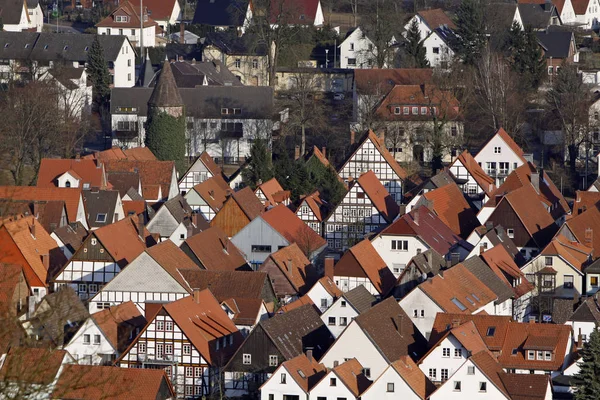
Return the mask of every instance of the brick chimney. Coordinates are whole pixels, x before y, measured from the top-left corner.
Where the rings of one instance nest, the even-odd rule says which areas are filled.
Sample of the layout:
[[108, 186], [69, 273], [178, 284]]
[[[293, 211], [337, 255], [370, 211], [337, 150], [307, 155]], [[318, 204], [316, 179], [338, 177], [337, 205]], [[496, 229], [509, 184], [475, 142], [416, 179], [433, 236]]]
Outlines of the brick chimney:
[[354, 131], [351, 131], [350, 134], [350, 145], [353, 145], [355, 142], [355, 135], [356, 135]]
[[306, 351], [306, 355], [309, 361], [312, 362], [313, 360], [313, 350], [311, 349], [307, 349]]
[[331, 257], [326, 257], [324, 260], [324, 275], [328, 277], [333, 280], [334, 272], [334, 268], [335, 260]]
[[200, 290], [198, 289], [194, 289], [193, 292], [192, 296], [195, 303], [199, 303], [199, 298]]
[[537, 172], [532, 172], [531, 175], [531, 182], [534, 188], [539, 195], [540, 192], [540, 174]]

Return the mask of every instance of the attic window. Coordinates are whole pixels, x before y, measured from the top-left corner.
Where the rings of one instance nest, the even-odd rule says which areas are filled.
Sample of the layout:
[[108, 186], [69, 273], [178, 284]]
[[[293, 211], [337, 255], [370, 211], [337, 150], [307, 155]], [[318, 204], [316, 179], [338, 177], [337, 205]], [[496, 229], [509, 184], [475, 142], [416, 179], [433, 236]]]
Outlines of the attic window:
[[476, 294], [473, 293], [471, 294], [474, 299], [475, 297], [475, 300], [480, 301], [480, 300]]
[[466, 300], [473, 305], [475, 305], [475, 302], [468, 296], [466, 296]]
[[95, 223], [104, 223], [106, 222], [107, 214], [105, 213], [98, 213], [96, 219]]
[[89, 48], [87, 45], [84, 49], [85, 52], [86, 50], [86, 53], [89, 49]]
[[48, 49], [48, 45], [45, 45], [44, 48], [44, 50], [47, 50]]
[[513, 348], [511, 354], [513, 355], [517, 355], [518, 353], [518, 348]]
[[128, 22], [128, 17], [126, 16], [115, 16], [115, 22]]
[[68, 50], [68, 45], [64, 46], [63, 50], [65, 51]]
[[467, 309], [465, 305], [458, 300], [458, 299], [454, 297], [454, 298], [451, 299], [452, 303], [459, 308], [460, 311], [465, 311]]
[[221, 108], [221, 115], [228, 115], [229, 113], [229, 109], [227, 108]]
[[493, 337], [495, 334], [496, 327], [492, 326], [493, 327], [488, 327], [487, 331], [486, 336], [491, 337]]

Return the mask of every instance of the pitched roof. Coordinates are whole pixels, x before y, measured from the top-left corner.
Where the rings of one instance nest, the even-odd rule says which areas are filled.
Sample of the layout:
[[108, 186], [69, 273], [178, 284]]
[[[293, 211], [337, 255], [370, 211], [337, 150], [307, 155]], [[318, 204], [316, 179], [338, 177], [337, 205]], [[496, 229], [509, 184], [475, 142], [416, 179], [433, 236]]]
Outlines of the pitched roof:
[[307, 161], [312, 157], [314, 157], [318, 160], [326, 167], [330, 165], [329, 161], [326, 156], [317, 146], [313, 146], [313, 147], [309, 153], [305, 158], [306, 162]]
[[223, 26], [227, 27], [234, 26], [240, 27], [244, 25], [247, 10], [249, 6], [249, 0], [226, 0], [222, 1], [200, 0], [196, 3], [196, 8], [193, 20], [193, 24], [203, 24], [213, 26]]
[[541, 32], [536, 32], [536, 36], [544, 51], [544, 58], [566, 59], [569, 57], [572, 46], [574, 43], [574, 36], [573, 32], [567, 31], [551, 30], [547, 29]]
[[20, 23], [23, 13], [25, 13], [25, 7], [26, 3], [25, 0], [0, 0], [0, 14], [2, 17], [4, 24], [18, 25]]
[[146, 192], [150, 185], [155, 185], [161, 189], [163, 199], [169, 196], [169, 190], [173, 179], [174, 161], [142, 160], [132, 160], [128, 158], [126, 159], [113, 159], [104, 161], [107, 172], [121, 171], [122, 172], [138, 172], [142, 183], [142, 195], [147, 200], [156, 200], [157, 196], [157, 192], [151, 194]]
[[198, 292], [174, 302], [163, 305], [164, 310], [168, 313], [205, 360], [210, 364], [217, 361], [213, 359], [214, 354], [209, 343], [219, 338], [232, 334], [239, 333], [235, 325], [229, 318], [221, 307], [219, 303], [212, 294], [210, 290], [206, 289]]
[[138, 173], [133, 171], [129, 172], [113, 171], [108, 173], [107, 174], [107, 178], [110, 184], [114, 189], [119, 191], [122, 198], [133, 188], [137, 192], [140, 187], [140, 177]]
[[262, 294], [265, 284], [270, 282], [266, 273], [255, 271], [251, 272], [247, 271], [217, 271], [197, 270], [179, 270], [191, 290], [202, 290], [209, 288], [214, 295], [219, 301], [223, 301], [232, 297], [251, 298], [263, 298]]
[[367, 335], [371, 341], [385, 358], [388, 363], [398, 360], [403, 356], [408, 355], [414, 358], [419, 356], [423, 351], [425, 347], [425, 340], [420, 333], [415, 327], [409, 317], [399, 305], [394, 298], [389, 298], [374, 306], [369, 310], [361, 314], [355, 318], [356, 322]]
[[335, 265], [334, 275], [343, 274], [345, 269], [354, 270], [354, 265], [362, 269], [374, 287], [382, 296], [388, 293], [395, 283], [395, 278], [385, 262], [378, 253], [368, 239], [361, 241], [349, 249], [340, 259]]
[[438, 215], [439, 218], [457, 235], [465, 239], [479, 224], [476, 214], [464, 197], [463, 193], [456, 184], [449, 184], [425, 193], [422, 197], [427, 200], [430, 204], [429, 208]]
[[600, 323], [600, 308], [597, 302], [597, 298], [594, 296], [585, 299], [577, 308], [568, 319], [570, 321], [585, 322]]
[[122, 267], [128, 264], [146, 249], [148, 239], [152, 235], [145, 229], [141, 236], [138, 231], [138, 216], [130, 216], [119, 221], [93, 231], [92, 234], [95, 235], [106, 250], [115, 260]]
[[[454, 120], [461, 119], [460, 103], [450, 90], [442, 90], [432, 85], [396, 85], [376, 107], [376, 113], [380, 118], [393, 121], [397, 120], [408, 121], [428, 121], [432, 120], [431, 107], [434, 107], [436, 114], [441, 115], [449, 120]], [[396, 113], [396, 107], [410, 106], [419, 106], [419, 114], [412, 114]], [[427, 113], [422, 113], [421, 107], [427, 107]]]
[[576, 198], [573, 203], [572, 210], [573, 215], [578, 215], [590, 208], [595, 207], [600, 203], [600, 192], [583, 191], [579, 190], [576, 193]]
[[40, 163], [40, 167], [36, 185], [39, 187], [57, 187], [57, 178], [67, 172], [76, 174], [81, 181], [78, 187], [83, 187], [84, 184], [88, 184], [89, 187], [106, 188], [107, 184], [106, 177], [102, 165], [93, 160], [79, 159], [55, 159], [43, 158]]
[[137, 329], [140, 330], [146, 325], [146, 320], [141, 314], [136, 306], [131, 300], [111, 307], [95, 313], [90, 316], [103, 333], [105, 337], [117, 352], [120, 353], [125, 350], [129, 343], [131, 338], [130, 334]]
[[274, 0], [268, 4], [270, 4], [270, 11], [269, 16], [271, 24], [285, 25], [313, 25], [317, 16], [317, 12], [320, 4], [320, 0]]
[[506, 391], [512, 400], [543, 400], [547, 398], [549, 386], [550, 376], [543, 374], [519, 374], [503, 373], [502, 371], [499, 375]]
[[563, 235], [558, 235], [539, 253], [544, 256], [551, 256], [556, 255], [561, 257], [575, 269], [583, 273], [585, 267], [591, 259], [591, 254], [593, 253], [593, 249], [582, 244], [567, 240]]
[[18, 347], [12, 347], [7, 354], [0, 371], [0, 376], [4, 381], [13, 382], [20, 382], [21, 384], [40, 385], [50, 385], [57, 376], [65, 358], [69, 354], [64, 350], [53, 350], [42, 348]]
[[309, 305], [315, 308], [316, 311], [320, 314], [321, 314], [321, 310], [317, 308], [313, 301], [312, 300], [309, 296], [305, 294], [297, 299], [286, 304], [281, 307], [278, 311], [279, 312], [280, 311], [285, 313], [298, 308], [305, 305]]
[[333, 298], [339, 298], [343, 293], [337, 286], [330, 277], [326, 276], [324, 276], [318, 280], [318, 284], [319, 282], [325, 291], [326, 290]]
[[320, 198], [320, 194], [317, 190], [311, 194], [304, 196], [300, 197], [301, 202], [298, 208], [300, 208], [304, 202], [311, 210], [316, 219], [320, 222], [322, 222], [325, 216], [323, 212], [322, 208], [325, 208], [325, 202]]
[[218, 227], [214, 226], [187, 238], [184, 242], [203, 265], [206, 270], [219, 271], [229, 271], [247, 269], [247, 263], [244, 257], [237, 247], [232, 243], [222, 230]]
[[497, 300], [497, 295], [480, 280], [463, 264], [458, 264], [434, 277], [423, 282], [418, 287], [443, 310], [447, 313], [473, 313], [492, 301]]
[[303, 252], [295, 242], [269, 255], [269, 257], [288, 280], [297, 292], [305, 293], [311, 287], [317, 279], [316, 271], [314, 267]]
[[[494, 273], [506, 284], [514, 288], [513, 289], [514, 295], [518, 298], [534, 289], [533, 285], [528, 281], [523, 273], [515, 262], [511, 254], [508, 252], [503, 244], [499, 244], [479, 255]], [[513, 285], [520, 280], [520, 283], [513, 287]]]
[[469, 152], [466, 150], [458, 156], [458, 159], [465, 168], [481, 188], [488, 196], [492, 194], [496, 188], [495, 187], [495, 180], [487, 175], [481, 167]]
[[166, 20], [170, 20], [171, 16], [173, 13], [177, 0], [143, 0], [143, 5], [147, 10], [149, 15], [151, 15], [154, 20], [159, 20], [161, 21]]
[[291, 243], [295, 243], [306, 253], [311, 253], [320, 248], [326, 245], [326, 241], [313, 230], [309, 227], [301, 220], [288, 208], [285, 205], [281, 204], [272, 208], [260, 217], [284, 237]]
[[[561, 229], [568, 229], [578, 242], [594, 249], [594, 254], [600, 254], [600, 235], [594, 234], [592, 232], [600, 232], [600, 210], [595, 206], [580, 214], [567, 219]], [[591, 238], [590, 233], [592, 233]]]
[[[113, 10], [111, 14], [96, 24], [96, 27], [106, 27], [113, 28], [117, 27], [130, 28], [139, 28], [141, 24], [139, 12], [139, 7], [135, 7], [129, 0], [121, 1], [117, 8]], [[157, 25], [155, 21], [151, 17], [147, 15], [147, 11], [145, 8], [144, 13], [144, 28]], [[129, 18], [126, 22], [115, 22], [115, 16], [118, 15], [126, 14]]]
[[509, 396], [501, 378], [505, 373], [501, 366], [489, 352], [485, 351], [481, 351], [473, 354], [470, 359], [478, 368], [492, 383], [496, 388], [509, 398], [514, 399]]
[[499, 128], [497, 132], [488, 140], [482, 148], [483, 149], [495, 136], [499, 136], [520, 159], [523, 163], [527, 163], [527, 160], [523, 157], [524, 153], [522, 149], [516, 143], [513, 139], [503, 128]]
[[360, 285], [342, 295], [350, 305], [357, 310], [358, 314], [360, 314], [372, 308], [372, 306], [376, 303], [376, 299], [363, 285]]
[[313, 347], [316, 358], [320, 357], [320, 353], [326, 349], [332, 341], [331, 334], [312, 305], [305, 305], [282, 314], [277, 314], [271, 318], [261, 321], [260, 325], [275, 345], [286, 359], [291, 359], [303, 353], [304, 349], [309, 347]]
[[587, 11], [589, 2], [591, 0], [571, 0], [572, 5], [575, 13], [577, 15], [585, 15]]
[[423, 10], [416, 12], [425, 22], [428, 26], [432, 30], [441, 26], [446, 26], [451, 29], [456, 29], [454, 22], [445, 14], [444, 10], [438, 8], [438, 9]]
[[417, 365], [410, 357], [405, 355], [400, 357], [399, 359], [390, 364], [390, 367], [394, 369], [402, 378], [419, 398], [423, 400], [427, 399], [432, 394], [435, 389], [435, 385], [433, 385]]
[[156, 161], [157, 159], [148, 147], [138, 147], [123, 149], [115, 146], [110, 149], [98, 152], [94, 152], [81, 158], [86, 159], [97, 159], [102, 161], [117, 160], [144, 161]]
[[403, 180], [407, 179], [408, 175], [406, 171], [401, 167], [390, 152], [388, 151], [386, 146], [382, 146], [382, 142], [372, 130], [368, 130], [362, 137], [354, 146], [354, 150], [350, 154], [344, 162], [342, 168], [339, 169], [342, 170], [344, 165], [346, 165], [354, 156], [368, 139], [380, 153], [391, 168], [397, 174], [399, 178]]
[[198, 266], [176, 245], [171, 240], [166, 240], [154, 246], [153, 246], [146, 250], [146, 253], [166, 271], [180, 284], [184, 287], [187, 287], [186, 282], [178, 271], [189, 270], [199, 270]]
[[18, 186], [0, 186], [0, 199], [17, 201], [21, 200], [36, 201], [64, 201], [67, 213], [67, 218], [70, 223], [77, 221], [77, 213], [81, 198], [81, 189], [77, 188], [43, 188], [27, 186], [20, 187]]
[[[117, 204], [119, 197], [119, 192], [111, 190], [94, 190], [83, 190], [82, 193], [88, 224], [91, 229], [102, 227], [113, 222], [114, 221]], [[104, 220], [97, 218], [101, 214], [105, 214]], [[118, 217], [123, 217], [122, 215]]]
[[[415, 265], [421, 273], [425, 274], [430, 277], [437, 275], [442, 269], [446, 267], [446, 262], [445, 257], [433, 249], [430, 248], [425, 251], [413, 256], [409, 263]], [[401, 279], [399, 276], [399, 280]]]
[[282, 202], [282, 199], [289, 198], [290, 192], [288, 191], [284, 191], [282, 187], [276, 179], [277, 178], [272, 178], [266, 182], [262, 183], [255, 189], [255, 193], [259, 190], [263, 193], [266, 198], [266, 205], [274, 206]]
[[282, 363], [283, 366], [298, 385], [307, 393], [319, 382], [321, 378], [325, 376], [327, 372], [327, 368], [322, 364], [318, 363], [314, 358], [309, 359], [304, 353], [300, 355]]
[[141, 400], [153, 400], [165, 396], [175, 397], [175, 392], [163, 370], [159, 369], [142, 369], [122, 368], [110, 366], [86, 365], [75, 365], [65, 365], [52, 394], [52, 398], [100, 400], [108, 398], [119, 400], [125, 400], [133, 398]]
[[[15, 297], [15, 291], [22, 280], [22, 276], [24, 276], [22, 265], [14, 264], [0, 263], [0, 315], [8, 315], [5, 313], [10, 313], [14, 312], [14, 307], [13, 300]], [[17, 293], [18, 298], [22, 298], [30, 293]]]
[[517, 5], [522, 22], [524, 26], [531, 26], [535, 29], [546, 29], [551, 23], [551, 18], [555, 10], [555, 6], [552, 4], [549, 10], [545, 10], [545, 4], [524, 4], [522, 3]]
[[403, 215], [382, 231], [379, 235], [410, 235], [419, 236], [424, 242], [438, 253], [443, 256], [449, 253], [451, 249], [459, 243], [465, 242], [456, 234], [452, 230], [441, 218], [424, 205], [422, 205], [412, 209], [410, 213]]
[[372, 383], [364, 374], [363, 367], [355, 357], [344, 362], [333, 368], [333, 372], [357, 399]]
[[159, 74], [157, 83], [153, 90], [148, 102], [149, 106], [160, 107], [180, 107], [184, 104], [176, 84], [171, 67], [170, 61], [165, 60]]
[[264, 206], [249, 187], [245, 187], [237, 192], [232, 193], [231, 197], [233, 198], [242, 210], [245, 213], [249, 220], [252, 220], [264, 212]]
[[234, 314], [229, 318], [237, 325], [254, 325], [257, 320], [260, 316], [259, 314], [263, 303], [263, 299], [254, 298], [248, 299], [244, 298], [235, 297], [233, 298], [227, 299], [221, 302], [221, 304], [229, 308]]
[[212, 157], [205, 151], [201, 153], [199, 157], [198, 157], [205, 167], [211, 172], [213, 176], [221, 175], [222, 173], [222, 168], [217, 165]]
[[354, 70], [356, 88], [359, 94], [384, 96], [396, 85], [418, 85], [426, 83], [431, 83], [433, 80], [433, 70], [429, 68], [419, 69], [410, 69], [358, 69]]
[[497, 298], [495, 300], [495, 304], [500, 304], [507, 300], [515, 297], [515, 293], [510, 283], [502, 276], [497, 275], [495, 271], [491, 268], [479, 257], [472, 257], [462, 262], [462, 264], [490, 289], [493, 291]]
[[356, 181], [361, 187], [372, 202], [373, 204], [383, 217], [389, 222], [393, 221], [399, 212], [399, 208], [397, 204], [372, 170], [362, 174]]

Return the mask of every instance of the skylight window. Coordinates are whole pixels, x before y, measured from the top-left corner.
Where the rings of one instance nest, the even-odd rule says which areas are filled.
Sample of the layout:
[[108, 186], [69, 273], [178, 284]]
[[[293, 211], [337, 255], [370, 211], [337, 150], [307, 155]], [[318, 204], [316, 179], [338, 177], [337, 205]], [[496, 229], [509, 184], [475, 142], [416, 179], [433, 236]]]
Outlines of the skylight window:
[[69, 46], [67, 45], [66, 46], [65, 45], [63, 49], [64, 51], [68, 50]]
[[96, 222], [98, 223], [102, 223], [106, 222], [107, 214], [105, 213], [98, 213], [97, 215]]
[[486, 336], [491, 337], [493, 337], [495, 334], [496, 327], [492, 326], [490, 327], [488, 327], [487, 331]]
[[454, 305], [458, 307], [461, 311], [465, 311], [467, 309], [465, 305], [462, 303], [456, 298], [452, 298], [451, 300]]
[[478, 296], [475, 294], [473, 293], [471, 294], [474, 299], [479, 302], [480, 302], [480, 300]]
[[468, 296], [466, 296], [466, 299], [470, 304], [475, 305], [475, 302]]

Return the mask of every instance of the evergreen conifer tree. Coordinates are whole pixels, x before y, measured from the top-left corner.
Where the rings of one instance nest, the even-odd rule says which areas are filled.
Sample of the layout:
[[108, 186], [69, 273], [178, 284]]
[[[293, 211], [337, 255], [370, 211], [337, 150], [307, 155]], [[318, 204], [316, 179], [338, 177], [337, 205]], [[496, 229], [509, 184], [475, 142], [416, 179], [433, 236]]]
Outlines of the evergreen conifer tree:
[[600, 399], [600, 333], [597, 326], [589, 336], [589, 341], [585, 343], [581, 353], [582, 359], [580, 366], [580, 370], [576, 377], [580, 382], [576, 384], [577, 389], [574, 394], [574, 400], [595, 400]]
[[456, 27], [454, 43], [458, 54], [465, 64], [470, 65], [474, 65], [480, 58], [483, 50], [487, 42], [485, 31], [484, 9], [482, 0], [462, 0], [462, 1], [456, 13]]
[[108, 102], [110, 95], [110, 74], [108, 70], [102, 47], [99, 42], [99, 36], [95, 35], [92, 45], [89, 50], [88, 55], [86, 71], [92, 84], [94, 102], [97, 107], [102, 107]]
[[255, 139], [250, 151], [250, 160], [247, 167], [242, 172], [242, 177], [245, 184], [253, 189], [255, 189], [259, 181], [266, 182], [274, 176], [273, 172], [271, 154], [269, 151], [266, 140], [260, 139]]
[[407, 32], [406, 41], [406, 52], [411, 61], [412, 66], [416, 68], [429, 68], [430, 66], [429, 62], [426, 56], [426, 50], [421, 39], [421, 35], [418, 24], [416, 18], [414, 18]]

